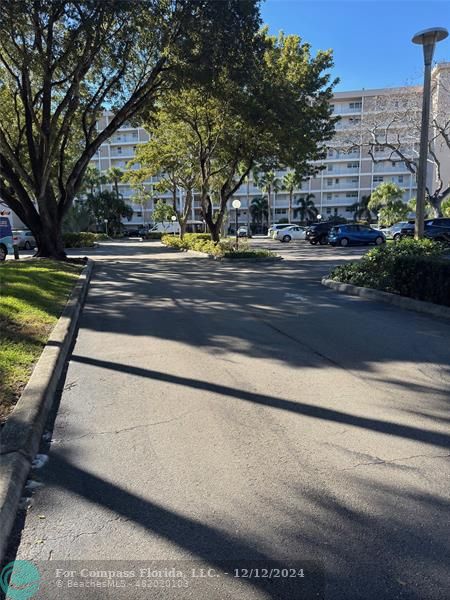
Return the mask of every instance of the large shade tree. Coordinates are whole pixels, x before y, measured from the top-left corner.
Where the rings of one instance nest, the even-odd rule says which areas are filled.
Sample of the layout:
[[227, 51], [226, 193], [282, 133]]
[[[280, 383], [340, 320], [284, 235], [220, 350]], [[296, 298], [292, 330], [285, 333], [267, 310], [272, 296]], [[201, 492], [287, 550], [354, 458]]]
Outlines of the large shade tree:
[[[328, 71], [332, 64], [331, 51], [321, 52], [312, 57], [309, 45], [296, 36], [270, 36], [264, 31], [258, 37], [264, 52], [255, 56], [253, 69], [243, 87], [219, 73], [208, 90], [201, 86], [193, 86], [187, 91], [165, 94], [162, 104], [164, 112], [170, 117], [164, 119], [164, 127], [183, 132], [173, 150], [173, 158], [182, 155], [194, 161], [193, 166], [197, 173], [201, 211], [215, 242], [219, 239], [228, 202], [254, 169], [264, 173], [288, 166], [304, 177], [314, 174], [318, 168], [312, 162], [324, 157], [324, 141], [330, 139], [334, 131], [334, 120], [331, 115], [330, 101], [333, 87]], [[150, 118], [145, 125], [154, 136], [159, 135], [157, 129], [161, 126]], [[217, 205], [213, 206], [213, 198], [217, 198]]]
[[162, 193], [170, 191], [172, 203], [173, 213], [177, 218], [180, 226], [180, 235], [183, 239], [186, 230], [188, 220], [192, 214], [193, 190], [199, 184], [198, 162], [196, 154], [196, 139], [192, 140], [193, 134], [192, 130], [181, 121], [174, 121], [169, 108], [163, 105], [153, 119], [152, 135], [148, 143], [140, 146], [131, 165], [137, 160], [141, 168], [133, 168], [127, 172], [125, 178], [135, 185], [146, 181], [153, 177], [158, 177], [157, 190]]
[[[61, 223], [81, 186], [85, 171], [100, 146], [123, 124], [137, 115], [144, 105], [149, 112], [162, 91], [193, 79], [206, 82], [212, 79], [225, 63], [229, 65], [228, 76], [240, 78], [253, 51], [255, 33], [260, 25], [257, 0], [175, 0], [2, 0], [0, 6], [0, 196], [33, 232], [38, 244], [38, 255], [65, 259], [61, 230]], [[112, 109], [112, 116], [102, 129], [96, 126], [104, 107]]]

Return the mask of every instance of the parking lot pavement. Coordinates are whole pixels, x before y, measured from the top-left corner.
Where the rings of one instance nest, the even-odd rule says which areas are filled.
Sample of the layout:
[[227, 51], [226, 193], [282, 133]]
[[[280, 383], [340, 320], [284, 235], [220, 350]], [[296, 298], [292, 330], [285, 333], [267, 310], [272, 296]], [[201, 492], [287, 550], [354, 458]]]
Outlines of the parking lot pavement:
[[301, 240], [297, 240], [285, 243], [266, 237], [251, 238], [251, 245], [255, 247], [262, 248], [273, 251], [281, 256], [286, 260], [305, 260], [324, 261], [331, 262], [335, 260], [337, 264], [344, 260], [355, 259], [359, 258], [374, 246], [355, 246], [343, 248], [329, 245], [312, 245], [308, 242]]

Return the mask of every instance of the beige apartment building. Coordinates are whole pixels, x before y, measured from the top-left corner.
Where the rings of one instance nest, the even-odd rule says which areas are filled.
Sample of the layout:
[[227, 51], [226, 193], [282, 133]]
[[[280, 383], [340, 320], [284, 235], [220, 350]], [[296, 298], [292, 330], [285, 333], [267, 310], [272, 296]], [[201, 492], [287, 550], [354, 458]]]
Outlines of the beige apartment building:
[[[340, 117], [334, 138], [327, 144], [327, 158], [318, 164], [323, 167], [317, 175], [304, 182], [294, 193], [294, 209], [298, 198], [309, 194], [323, 220], [335, 215], [351, 219], [354, 211], [352, 206], [366, 196], [382, 182], [393, 181], [404, 189], [404, 202], [416, 196], [416, 179], [407, 162], [417, 160], [419, 149], [419, 133], [421, 102], [421, 87], [408, 87], [336, 92], [333, 101], [333, 112]], [[126, 124], [106, 143], [102, 146], [92, 162], [102, 172], [111, 167], [125, 169], [135, 153], [136, 147], [149, 139], [145, 129], [130, 126]], [[440, 63], [433, 69], [433, 111], [432, 118], [444, 113], [450, 104], [450, 63]], [[121, 184], [120, 189], [123, 196], [133, 208], [133, 219], [125, 225], [133, 227], [152, 222], [152, 201], [146, 207], [133, 202], [134, 192], [128, 184]], [[240, 199], [239, 223], [244, 224], [250, 222], [249, 207], [253, 198], [263, 194], [251, 178], [234, 195]], [[276, 222], [288, 218], [288, 192], [282, 189], [272, 194], [270, 222]], [[450, 181], [450, 150], [441, 138], [435, 142], [441, 166], [441, 175], [446, 181]], [[436, 166], [430, 161], [428, 174], [429, 184], [432, 188], [436, 185]], [[194, 203], [191, 216], [192, 220], [201, 220], [200, 206], [194, 195]], [[106, 112], [98, 126], [104, 127], [111, 115]], [[145, 183], [149, 191], [158, 178], [152, 178]], [[281, 181], [286, 171], [280, 171], [275, 174]], [[234, 223], [234, 211], [231, 207], [228, 214]], [[184, 190], [178, 190], [182, 200]], [[165, 197], [159, 193], [158, 198]]]
[[[304, 182], [294, 193], [294, 209], [298, 198], [308, 196], [313, 200], [321, 218], [325, 220], [335, 215], [351, 219], [354, 213], [352, 206], [366, 196], [382, 182], [393, 181], [403, 188], [405, 202], [416, 195], [416, 179], [408, 165], [408, 161], [417, 159], [419, 150], [421, 99], [421, 87], [408, 87], [336, 92], [333, 101], [333, 112], [341, 118], [336, 125], [336, 134], [327, 145], [327, 158], [317, 164], [323, 168], [317, 175]], [[137, 147], [149, 139], [148, 133], [142, 128], [126, 123], [101, 147], [92, 160], [92, 164], [103, 172], [114, 166], [126, 170], [134, 157]], [[432, 123], [446, 126], [450, 112], [450, 63], [440, 63], [434, 67], [432, 77], [433, 84]], [[133, 218], [123, 224], [129, 227], [152, 223], [153, 200], [144, 206], [135, 201], [135, 192], [129, 184], [122, 183], [119, 190], [133, 210]], [[433, 125], [431, 132], [435, 154], [440, 166], [440, 176], [446, 186], [450, 181], [450, 149]], [[251, 220], [249, 209], [252, 199], [263, 194], [251, 178], [234, 195], [240, 199], [239, 224], [248, 224]], [[288, 191], [281, 190], [272, 194], [270, 222], [286, 221], [288, 214]], [[436, 161], [429, 160], [428, 183], [432, 190], [440, 183]], [[199, 202], [194, 196], [191, 219], [201, 222], [201, 212]], [[104, 128], [111, 117], [111, 113], [105, 112], [99, 123], [99, 128]], [[158, 178], [154, 176], [145, 183], [146, 188], [151, 191]], [[235, 219], [234, 210], [230, 207], [228, 213], [232, 223]], [[275, 173], [281, 182], [286, 171], [280, 171]], [[182, 201], [184, 191], [180, 188], [178, 200]], [[158, 194], [157, 198], [169, 198], [169, 194]]]

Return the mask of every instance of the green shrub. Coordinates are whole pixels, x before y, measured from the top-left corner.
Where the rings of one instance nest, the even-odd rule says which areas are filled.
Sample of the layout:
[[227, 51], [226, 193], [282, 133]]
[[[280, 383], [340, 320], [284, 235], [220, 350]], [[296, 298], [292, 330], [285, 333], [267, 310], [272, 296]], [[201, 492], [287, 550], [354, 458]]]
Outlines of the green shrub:
[[217, 243], [212, 241], [209, 234], [185, 234], [182, 241], [178, 236], [168, 235], [162, 236], [161, 240], [166, 246], [176, 248], [182, 250], [192, 250], [204, 253], [218, 257], [241, 258], [250, 258], [255, 257], [257, 258], [276, 257], [272, 252], [265, 250], [250, 250], [248, 240], [243, 240], [239, 242], [239, 252], [235, 251], [235, 238], [225, 238]]
[[378, 247], [368, 252], [361, 260], [336, 267], [329, 276], [334, 280], [363, 287], [367, 287], [446, 305], [450, 305], [450, 261], [441, 257], [445, 249], [445, 245], [426, 239], [422, 240], [406, 239], [395, 244]]
[[108, 235], [105, 233], [94, 233], [95, 239], [97, 241], [104, 241], [110, 239]]
[[443, 305], [450, 306], [450, 260], [437, 257], [419, 256], [403, 256], [398, 260], [396, 269], [394, 272], [390, 291], [406, 296], [420, 300], [432, 302]]
[[186, 233], [183, 238], [189, 241], [194, 240], [202, 240], [211, 241], [211, 237], [210, 234], [206, 233]]
[[74, 248], [95, 247], [96, 238], [96, 234], [89, 232], [82, 232], [78, 233], [67, 233], [63, 234], [63, 239], [65, 248]]
[[252, 250], [242, 250], [225, 252], [224, 255], [227, 258], [235, 259], [244, 258], [254, 258], [258, 259], [273, 258], [277, 258], [276, 254], [268, 250], [260, 249], [256, 249]]
[[188, 245], [186, 241], [186, 240], [180, 238], [180, 237], [168, 234], [164, 234], [166, 235], [162, 235], [161, 240], [162, 243], [167, 246], [179, 249], [188, 249]]
[[143, 235], [144, 239], [156, 239], [160, 240], [162, 237], [162, 232], [148, 232], [144, 236]]

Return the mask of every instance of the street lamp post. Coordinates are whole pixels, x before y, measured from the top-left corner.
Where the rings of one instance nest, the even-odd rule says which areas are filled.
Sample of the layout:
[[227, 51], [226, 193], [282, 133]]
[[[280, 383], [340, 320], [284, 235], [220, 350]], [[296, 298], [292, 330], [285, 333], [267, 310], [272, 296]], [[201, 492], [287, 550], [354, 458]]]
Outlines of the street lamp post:
[[236, 245], [236, 250], [238, 250], [239, 239], [238, 232], [238, 211], [241, 206], [241, 204], [240, 200], [236, 199], [232, 201], [232, 206], [235, 210], [235, 225]]
[[108, 219], [104, 219], [105, 227], [105, 233], [107, 237], [108, 235]]
[[415, 239], [423, 238], [424, 228], [425, 202], [429, 131], [429, 124], [431, 97], [431, 68], [434, 51], [436, 43], [444, 39], [448, 36], [448, 31], [444, 28], [432, 28], [418, 32], [412, 39], [413, 43], [423, 46], [424, 62], [424, 80], [422, 106], [422, 114], [420, 144], [419, 164], [417, 174], [417, 193], [415, 227]]
[[[175, 215], [172, 215], [171, 218], [171, 220], [173, 224], [173, 227], [175, 224], [175, 220], [176, 222], [177, 218]], [[175, 237], [175, 228], [174, 226], [173, 229], [173, 234]], [[181, 231], [180, 229], [180, 233], [181, 235]]]

